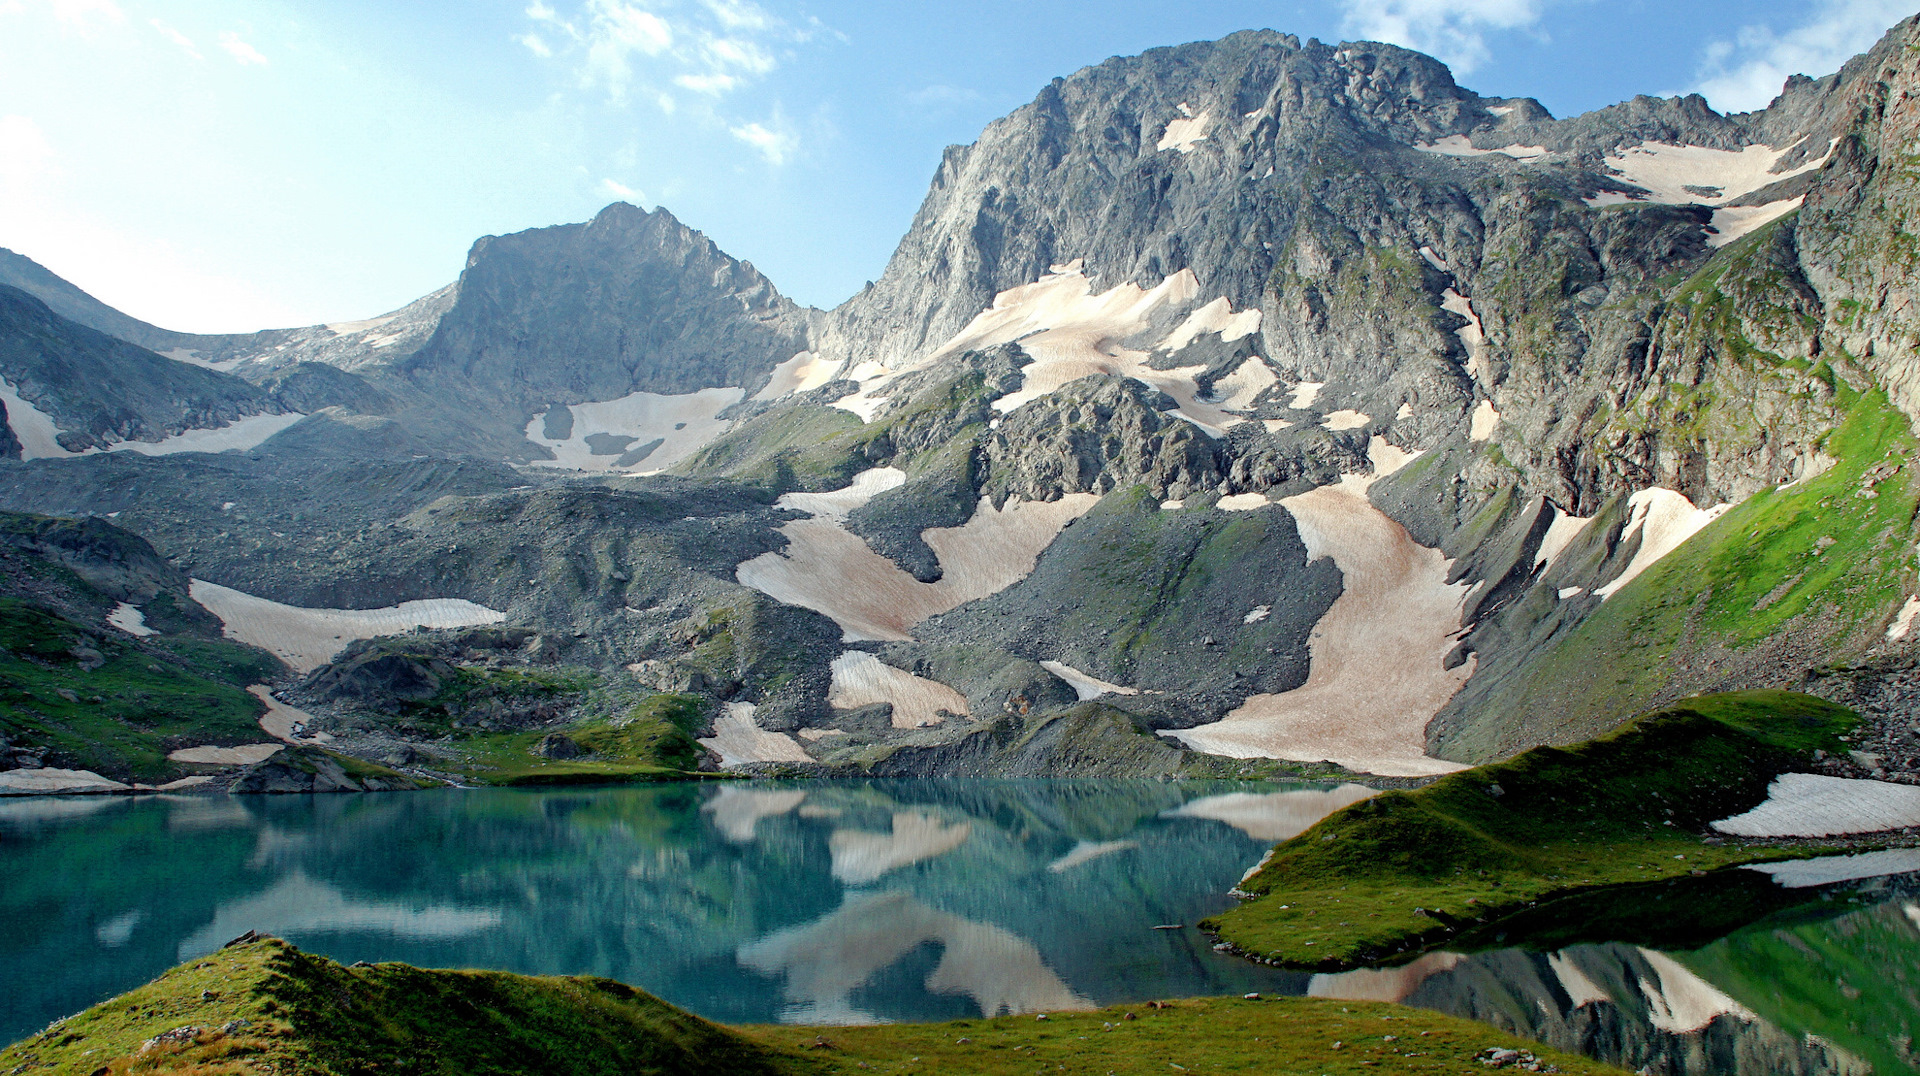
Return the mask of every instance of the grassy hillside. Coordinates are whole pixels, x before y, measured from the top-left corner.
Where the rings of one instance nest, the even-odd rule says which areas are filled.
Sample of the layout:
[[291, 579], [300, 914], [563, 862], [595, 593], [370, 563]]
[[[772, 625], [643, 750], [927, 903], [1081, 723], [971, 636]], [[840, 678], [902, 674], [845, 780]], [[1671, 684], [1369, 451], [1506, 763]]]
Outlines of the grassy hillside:
[[221, 641], [181, 637], [157, 637], [139, 642], [118, 632], [85, 627], [44, 607], [16, 599], [0, 597], [0, 731], [21, 745], [50, 747], [47, 764], [94, 770], [109, 776], [151, 781], [180, 776], [180, 767], [166, 759], [167, 751], [184, 746], [258, 741], [264, 737], [256, 721], [264, 708], [241, 686], [270, 679], [279, 672], [278, 662], [263, 652]]
[[853, 1028], [773, 1027], [728, 1030], [615, 981], [584, 977], [533, 977], [494, 972], [422, 970], [401, 964], [343, 966], [273, 939], [248, 937], [0, 1051], [0, 1070], [119, 1075], [167, 1072], [199, 1076], [263, 1072], [292, 1076], [341, 1076], [367, 1073], [700, 1076], [768, 1074], [1109, 1072], [1113, 1074], [1306, 1071], [1351, 1075], [1370, 1071], [1459, 1072], [1488, 1048], [1524, 1049], [1566, 1073], [1601, 1074], [1619, 1070], [1529, 1044], [1470, 1021], [1389, 1005], [1298, 999], [1205, 999], [1081, 1012], [932, 1024]]
[[1757, 806], [1776, 774], [1806, 765], [1813, 750], [1844, 751], [1837, 736], [1858, 722], [1853, 712], [1812, 697], [1783, 691], [1756, 691], [1698, 697], [1637, 719], [1610, 735], [1570, 748], [1539, 747], [1506, 762], [1464, 771], [1412, 792], [1390, 792], [1338, 812], [1276, 849], [1268, 864], [1240, 887], [1260, 897], [1211, 921], [1224, 939], [1247, 953], [1291, 965], [1338, 967], [1430, 948], [1472, 934], [1494, 934], [1533, 903], [1705, 872], [1782, 853], [1704, 835], [1706, 824]]
[[1857, 653], [1876, 641], [1915, 580], [1914, 524], [1920, 493], [1906, 463], [1920, 453], [1908, 421], [1879, 390], [1857, 394], [1828, 369], [1810, 375], [1825, 378], [1847, 416], [1819, 447], [1834, 462], [1826, 472], [1784, 488], [1767, 488], [1740, 502], [1591, 612], [1578, 628], [1534, 661], [1522, 679], [1444, 744], [1443, 755], [1467, 762], [1498, 758], [1535, 743], [1573, 744], [1611, 728], [1618, 717], [1682, 694], [1791, 679], [1807, 666]]

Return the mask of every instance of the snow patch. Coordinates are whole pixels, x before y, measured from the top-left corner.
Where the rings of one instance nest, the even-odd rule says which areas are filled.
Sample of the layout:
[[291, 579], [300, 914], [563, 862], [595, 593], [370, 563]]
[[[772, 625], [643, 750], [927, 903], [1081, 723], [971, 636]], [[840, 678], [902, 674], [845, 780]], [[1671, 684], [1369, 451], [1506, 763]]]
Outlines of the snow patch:
[[1470, 440], [1474, 442], [1484, 442], [1489, 440], [1499, 425], [1501, 416], [1490, 400], [1482, 399], [1476, 407], [1471, 417]]
[[1767, 799], [1748, 812], [1712, 823], [1710, 827], [1719, 832], [1747, 837], [1823, 837], [1865, 833], [1920, 826], [1920, 787], [1873, 780], [1850, 779], [1803, 773], [1785, 773], [1776, 778], [1769, 788]]
[[774, 368], [767, 384], [752, 398], [756, 400], [774, 400], [791, 394], [807, 392], [828, 384], [843, 363], [810, 351], [802, 351]]
[[1043, 660], [1038, 663], [1047, 671], [1073, 687], [1080, 701], [1087, 701], [1108, 694], [1131, 696], [1140, 694], [1137, 688], [1125, 687], [1102, 680], [1056, 660]]
[[1371, 437], [1369, 444], [1369, 460], [1373, 468], [1373, 477], [1377, 479], [1394, 473], [1421, 456], [1424, 450], [1408, 450], [1392, 444], [1383, 436], [1376, 434]]
[[[1774, 171], [1781, 159], [1801, 143], [1778, 149], [1759, 143], [1736, 151], [1653, 142], [1644, 143], [1605, 158], [1604, 167], [1627, 183], [1646, 190], [1652, 202], [1679, 205], [1694, 204], [1719, 205], [1766, 186], [1812, 171], [1826, 164], [1838, 139], [1834, 139], [1823, 156], [1787, 171]], [[1589, 199], [1587, 205], [1600, 204], [1597, 199]], [[1621, 198], [1606, 204], [1618, 204]]]
[[933, 815], [915, 811], [903, 811], [892, 814], [892, 827], [889, 835], [849, 829], [837, 829], [829, 838], [833, 877], [849, 885], [860, 886], [877, 880], [888, 872], [949, 853], [964, 844], [971, 836], [971, 824], [966, 821], [947, 826]]
[[1746, 1022], [1758, 1021], [1755, 1014], [1668, 956], [1651, 950], [1639, 949], [1639, 953], [1655, 974], [1658, 982], [1640, 979], [1639, 986], [1649, 1005], [1649, 1020], [1655, 1028], [1677, 1035], [1699, 1032], [1721, 1015], [1730, 1015]]
[[269, 650], [288, 664], [294, 671], [305, 674], [325, 665], [351, 641], [405, 633], [416, 627], [455, 628], [504, 622], [505, 614], [463, 599], [432, 599], [409, 601], [395, 606], [364, 610], [313, 609], [286, 605], [194, 578], [190, 583], [190, 596], [222, 621], [225, 637]]
[[766, 818], [782, 816], [797, 809], [809, 795], [807, 791], [773, 790], [756, 790], [724, 785], [701, 808], [702, 813], [712, 815], [714, 824], [727, 841], [738, 844], [755, 841], [758, 822]]
[[1101, 857], [1138, 847], [1138, 842], [1130, 840], [1121, 840], [1101, 842], [1089, 842], [1082, 839], [1068, 852], [1049, 864], [1047, 870], [1051, 873], [1061, 873]]
[[128, 790], [129, 786], [104, 777], [92, 771], [51, 768], [0, 770], [0, 796], [63, 794], [80, 794]]
[[5, 405], [7, 421], [22, 448], [22, 461], [48, 458], [65, 458], [93, 453], [99, 450], [91, 448], [81, 452], [71, 452], [58, 443], [59, 430], [52, 417], [21, 397], [13, 383], [0, 377], [0, 401]]
[[[1536, 555], [1535, 570], [1550, 570], [1568, 546], [1591, 521], [1592, 517], [1577, 517], [1567, 514], [1556, 505], [1553, 509], [1554, 517], [1542, 539]], [[1575, 593], [1581, 588], [1571, 588]], [[1562, 593], [1562, 599], [1569, 594]]]
[[1584, 588], [1579, 586], [1560, 587], [1555, 593], [1558, 599], [1563, 601], [1580, 594], [1584, 592]]
[[882, 971], [924, 947], [938, 946], [941, 958], [924, 982], [935, 993], [970, 997], [983, 1016], [1093, 1009], [1094, 1003], [1071, 990], [1047, 964], [1033, 944], [998, 926], [974, 922], [927, 906], [904, 891], [850, 893], [841, 908], [815, 922], [782, 930], [740, 947], [737, 962], [761, 975], [784, 975], [786, 996], [794, 1003], [779, 1015], [787, 1023], [852, 1025], [880, 1023], [882, 1018], [853, 1006], [851, 996]]
[[1340, 431], [1363, 428], [1372, 421], [1370, 416], [1357, 410], [1343, 409], [1332, 412], [1325, 416], [1321, 424], [1324, 428], [1334, 431]]
[[1784, 889], [1807, 888], [1891, 875], [1920, 872], [1920, 849], [1902, 848], [1851, 855], [1822, 857], [1811, 859], [1748, 865], [1741, 868], [1768, 874]]
[[1292, 410], [1306, 410], [1313, 405], [1320, 392], [1325, 386], [1324, 382], [1303, 382], [1295, 383], [1291, 390], [1292, 395], [1288, 405]]
[[1632, 516], [1621, 537], [1622, 543], [1638, 531], [1641, 541], [1635, 555], [1619, 576], [1609, 583], [1594, 590], [1603, 600], [1607, 599], [1730, 508], [1731, 504], [1722, 504], [1709, 509], [1698, 509], [1683, 494], [1660, 487], [1653, 487], [1633, 494], [1629, 499]]
[[1886, 639], [1891, 642], [1903, 640], [1910, 632], [1916, 616], [1920, 614], [1920, 595], [1913, 595], [1907, 599], [1887, 629]]
[[819, 493], [807, 492], [792, 492], [782, 495], [776, 502], [776, 507], [803, 511], [820, 518], [843, 520], [853, 511], [869, 503], [874, 496], [903, 485], [907, 477], [904, 471], [890, 466], [869, 469], [855, 475], [848, 486], [839, 490]]
[[1160, 813], [1162, 818], [1197, 818], [1222, 822], [1258, 841], [1277, 842], [1291, 839], [1334, 812], [1378, 795], [1378, 790], [1355, 784], [1344, 784], [1332, 789], [1304, 789], [1270, 793], [1233, 792], [1199, 798]]
[[1804, 195], [1793, 198], [1771, 202], [1759, 206], [1719, 208], [1714, 211], [1711, 220], [1712, 235], [1708, 238], [1708, 246], [1718, 248], [1729, 244], [1800, 207], [1804, 201]]
[[712, 736], [696, 741], [718, 755], [723, 768], [758, 762], [808, 762], [812, 760], [798, 742], [788, 735], [760, 728], [754, 720], [755, 704], [730, 701], [724, 714], [714, 719]]
[[312, 726], [314, 718], [307, 712], [280, 702], [265, 685], [254, 685], [247, 688], [247, 692], [263, 703], [266, 709], [259, 719], [259, 726], [271, 736], [283, 742], [297, 744], [320, 744], [331, 742], [333, 737], [324, 731], [303, 735], [300, 730]]
[[1579, 967], [1573, 958], [1562, 952], [1548, 954], [1547, 960], [1550, 968], [1568, 997], [1572, 1008], [1577, 1009], [1596, 1003], [1615, 1003], [1612, 995], [1596, 983]]
[[127, 602], [119, 602], [113, 611], [104, 618], [109, 625], [129, 634], [142, 637], [158, 634], [146, 624], [143, 611]]
[[1312, 976], [1307, 987], [1307, 996], [1353, 1001], [1402, 1002], [1432, 976], [1451, 971], [1467, 959], [1458, 953], [1437, 952], [1427, 954], [1404, 966], [1395, 968], [1369, 968], [1340, 973], [1320, 973]]
[[1215, 504], [1216, 509], [1224, 511], [1252, 511], [1268, 507], [1272, 503], [1264, 493], [1244, 493], [1220, 497]]
[[1251, 334], [1259, 329], [1263, 312], [1256, 307], [1235, 314], [1228, 299], [1220, 297], [1198, 308], [1178, 327], [1157, 345], [1156, 349], [1172, 353], [1182, 350], [1201, 334], [1217, 333], [1224, 342], [1234, 342]]
[[[595, 472], [616, 471], [649, 474], [664, 470], [702, 448], [725, 432], [731, 424], [716, 417], [719, 412], [739, 401], [745, 393], [739, 388], [706, 388], [690, 394], [670, 395], [638, 392], [613, 400], [569, 405], [573, 424], [569, 438], [554, 441], [544, 436], [545, 413], [536, 415], [525, 428], [526, 439], [553, 452], [555, 459], [534, 461], [532, 465]], [[622, 467], [619, 462], [625, 454], [657, 439], [662, 442], [641, 459]], [[606, 451], [607, 443], [625, 440], [617, 451]], [[606, 438], [598, 452], [588, 438]]]
[[116, 442], [110, 446], [109, 451], [131, 451], [144, 455], [155, 456], [185, 453], [218, 453], [228, 451], [250, 451], [307, 416], [300, 413], [251, 415], [219, 428], [188, 430], [155, 442], [128, 441]]
[[1280, 502], [1294, 515], [1310, 560], [1331, 556], [1345, 579], [1343, 591], [1314, 629], [1308, 682], [1290, 692], [1253, 696], [1218, 722], [1166, 733], [1196, 750], [1233, 757], [1271, 757], [1302, 761], [1332, 760], [1357, 771], [1399, 776], [1432, 775], [1466, 768], [1425, 755], [1425, 726], [1473, 672], [1473, 659], [1447, 670], [1441, 665], [1454, 644], [1467, 585], [1446, 583], [1450, 562], [1437, 550], [1422, 547], [1366, 499], [1371, 477], [1352, 476]]
[[168, 753], [168, 759], [177, 762], [207, 765], [240, 766], [261, 762], [282, 750], [287, 745], [280, 743], [260, 743], [230, 747], [204, 746], [181, 749]]
[[1467, 370], [1474, 379], [1483, 383], [1489, 382], [1491, 378], [1491, 366], [1487, 358], [1487, 345], [1483, 325], [1469, 298], [1460, 294], [1455, 288], [1449, 287], [1442, 292], [1442, 309], [1456, 314], [1466, 319], [1467, 324], [1456, 330], [1456, 335], [1461, 341], [1468, 355]]
[[967, 717], [970, 713], [965, 697], [949, 686], [885, 664], [872, 654], [860, 651], [849, 651], [836, 658], [830, 665], [832, 678], [828, 699], [829, 707], [840, 710], [850, 710], [881, 703], [892, 704], [891, 726], [898, 729], [917, 728], [941, 724], [950, 716]]
[[[770, 552], [743, 563], [736, 570], [737, 581], [781, 601], [823, 613], [842, 626], [845, 641], [906, 641], [911, 628], [927, 618], [997, 592], [1026, 577], [1039, 555], [1068, 523], [1099, 503], [1096, 494], [1073, 494], [1052, 502], [1024, 502], [1014, 497], [998, 510], [984, 497], [969, 522], [960, 527], [927, 529], [921, 536], [938, 558], [943, 577], [934, 583], [922, 583], [873, 550], [831, 514], [789, 522], [780, 529], [790, 542], [785, 552]], [[809, 511], [803, 503], [782, 501]]]
[[1257, 358], [1249, 358], [1229, 374], [1215, 381], [1206, 401], [1215, 405], [1224, 411], [1241, 411], [1252, 407], [1256, 399], [1267, 389], [1279, 382], [1279, 378], [1265, 362]]
[[1447, 261], [1433, 250], [1430, 246], [1421, 246], [1418, 251], [1420, 255], [1430, 266], [1443, 273], [1452, 273]]
[[1250, 625], [1267, 619], [1271, 612], [1271, 605], [1261, 605], [1248, 612], [1243, 618], [1243, 625]]
[[1204, 140], [1213, 122], [1210, 110], [1203, 110], [1195, 116], [1184, 102], [1179, 106], [1183, 117], [1168, 123], [1156, 147], [1158, 151], [1174, 151], [1184, 154], [1190, 154], [1200, 141]]
[[1455, 157], [1482, 157], [1497, 154], [1504, 155], [1516, 160], [1530, 161], [1546, 155], [1548, 151], [1544, 146], [1528, 146], [1516, 144], [1490, 149], [1481, 149], [1473, 146], [1467, 135], [1448, 135], [1433, 142], [1416, 142], [1413, 147], [1419, 151]]

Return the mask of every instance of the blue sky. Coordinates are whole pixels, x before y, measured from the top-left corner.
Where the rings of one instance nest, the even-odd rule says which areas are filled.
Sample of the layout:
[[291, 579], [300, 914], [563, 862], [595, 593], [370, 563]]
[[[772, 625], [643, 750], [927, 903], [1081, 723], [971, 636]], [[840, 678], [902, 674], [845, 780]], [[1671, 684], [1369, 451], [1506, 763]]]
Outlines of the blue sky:
[[611, 200], [664, 207], [764, 271], [797, 301], [831, 307], [879, 273], [921, 199], [944, 145], [971, 141], [986, 122], [1028, 101], [1048, 79], [1116, 55], [1263, 26], [1330, 41], [1373, 37], [1427, 50], [1452, 63], [1462, 84], [1491, 95], [1532, 95], [1563, 117], [1643, 93], [1703, 92], [1723, 111], [1762, 107], [1789, 72], [1828, 73], [1910, 11], [1915, 0], [1303, 0], [1299, 2], [1008, 0], [888, 5], [846, 0], [191, 0], [0, 0], [0, 245], [24, 252], [119, 308], [172, 329], [231, 331], [374, 316], [453, 280], [474, 237], [585, 219]]

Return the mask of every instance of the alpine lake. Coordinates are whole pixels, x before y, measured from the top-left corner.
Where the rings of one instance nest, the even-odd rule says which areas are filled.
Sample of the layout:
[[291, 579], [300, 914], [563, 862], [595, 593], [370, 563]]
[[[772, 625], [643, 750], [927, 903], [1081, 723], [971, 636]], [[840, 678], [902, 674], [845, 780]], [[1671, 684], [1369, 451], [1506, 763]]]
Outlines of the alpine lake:
[[[1396, 1001], [1471, 1018], [1629, 1068], [1658, 1073], [1847, 1073], [1920, 1071], [1920, 877], [1909, 873], [1813, 887], [1766, 919], [1662, 948], [1644, 938], [1583, 936], [1576, 924], [1546, 924], [1538, 939], [1500, 935], [1476, 951], [1430, 953], [1403, 965], [1324, 975], [1266, 967], [1218, 952], [1197, 922], [1232, 905], [1228, 892], [1270, 847], [1365, 793], [1360, 788], [1272, 783], [951, 779], [938, 781], [745, 781], [553, 790], [474, 789], [344, 796], [31, 798], [0, 801], [0, 1041], [13, 1041], [254, 929], [341, 960], [611, 976], [722, 1023], [870, 1023], [1055, 1011], [1166, 997], [1255, 993]], [[1680, 886], [1644, 899], [1671, 925], [1715, 891]]]

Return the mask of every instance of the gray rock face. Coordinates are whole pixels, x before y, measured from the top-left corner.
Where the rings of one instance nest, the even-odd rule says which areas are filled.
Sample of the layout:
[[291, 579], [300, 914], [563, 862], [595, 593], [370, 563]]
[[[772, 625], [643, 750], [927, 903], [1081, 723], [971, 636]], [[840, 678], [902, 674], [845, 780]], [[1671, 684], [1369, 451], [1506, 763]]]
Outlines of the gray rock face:
[[[24, 400], [50, 416], [61, 431], [59, 446], [71, 452], [105, 448], [117, 440], [156, 441], [188, 429], [220, 427], [247, 416], [287, 410], [265, 392], [236, 377], [162, 358], [147, 350], [62, 318], [38, 299], [15, 288], [0, 286], [0, 375], [13, 384]], [[13, 458], [20, 456], [19, 442], [9, 431]]]
[[288, 747], [260, 762], [248, 766], [237, 775], [227, 790], [233, 794], [301, 794], [414, 790], [420, 787], [419, 782], [400, 774], [387, 771], [349, 773], [339, 757], [315, 748]]

